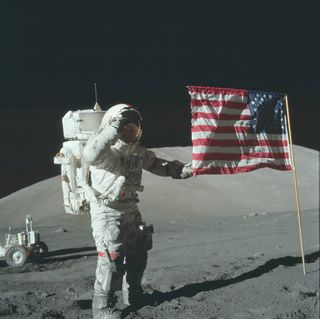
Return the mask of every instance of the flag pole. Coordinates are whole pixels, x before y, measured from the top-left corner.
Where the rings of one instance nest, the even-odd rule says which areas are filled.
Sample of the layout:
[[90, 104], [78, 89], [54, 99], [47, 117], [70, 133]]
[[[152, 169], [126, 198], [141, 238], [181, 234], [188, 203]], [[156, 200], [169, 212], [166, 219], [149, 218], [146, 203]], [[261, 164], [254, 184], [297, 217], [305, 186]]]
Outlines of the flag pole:
[[297, 180], [297, 176], [296, 171], [294, 154], [293, 147], [291, 130], [290, 119], [289, 107], [288, 102], [288, 98], [286, 94], [285, 96], [285, 104], [288, 121], [288, 127], [289, 141], [292, 164], [292, 165], [294, 184], [296, 203], [297, 216], [299, 229], [300, 242], [300, 246], [302, 257], [303, 272], [306, 276], [305, 257], [304, 252], [303, 235], [301, 219], [300, 206], [300, 200], [298, 187]]

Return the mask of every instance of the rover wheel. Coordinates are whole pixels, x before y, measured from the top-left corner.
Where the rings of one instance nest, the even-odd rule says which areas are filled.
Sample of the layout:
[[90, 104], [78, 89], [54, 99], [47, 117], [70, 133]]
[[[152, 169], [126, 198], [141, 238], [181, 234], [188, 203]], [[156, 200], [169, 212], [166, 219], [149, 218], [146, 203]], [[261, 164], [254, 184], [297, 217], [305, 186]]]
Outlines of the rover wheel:
[[17, 267], [21, 266], [25, 264], [28, 256], [28, 252], [27, 251], [23, 246], [11, 246], [7, 251], [5, 255], [5, 260], [8, 265], [12, 267]]
[[31, 259], [36, 262], [39, 261], [40, 261], [47, 255], [48, 251], [48, 246], [43, 242], [41, 241], [33, 245], [32, 246]]

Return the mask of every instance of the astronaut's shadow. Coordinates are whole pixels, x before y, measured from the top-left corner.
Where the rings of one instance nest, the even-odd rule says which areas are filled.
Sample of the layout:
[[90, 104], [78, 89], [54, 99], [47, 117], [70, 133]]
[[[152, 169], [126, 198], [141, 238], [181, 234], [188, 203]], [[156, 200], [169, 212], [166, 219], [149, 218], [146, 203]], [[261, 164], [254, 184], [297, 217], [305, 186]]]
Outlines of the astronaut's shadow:
[[[196, 283], [186, 285], [178, 289], [167, 292], [154, 291], [152, 294], [146, 295], [145, 302], [135, 309], [125, 308], [124, 316], [128, 315], [131, 311], [136, 311], [147, 305], [155, 307], [163, 303], [182, 297], [192, 297], [201, 292], [213, 291], [222, 288], [235, 284], [240, 283], [246, 280], [260, 277], [260, 276], [273, 270], [281, 265], [287, 267], [291, 267], [302, 263], [301, 257], [286, 256], [267, 261], [264, 265], [259, 266], [249, 272], [243, 273], [238, 276], [233, 278], [207, 281]], [[305, 256], [305, 263], [314, 263], [320, 256], [320, 251], [317, 251]]]

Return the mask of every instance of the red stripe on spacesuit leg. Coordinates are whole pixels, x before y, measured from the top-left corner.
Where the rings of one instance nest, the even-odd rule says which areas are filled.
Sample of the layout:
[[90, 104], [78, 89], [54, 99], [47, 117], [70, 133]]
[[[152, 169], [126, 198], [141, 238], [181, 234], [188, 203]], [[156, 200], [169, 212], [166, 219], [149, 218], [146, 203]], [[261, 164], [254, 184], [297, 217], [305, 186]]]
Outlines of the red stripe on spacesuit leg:
[[[119, 258], [120, 257], [120, 253], [118, 252], [108, 252], [108, 256], [109, 255], [108, 257], [112, 260], [110, 261], [113, 261]], [[107, 255], [105, 251], [99, 251], [98, 253], [98, 257], [106, 257]]]
[[120, 257], [120, 253], [116, 252], [109, 252], [110, 259], [113, 261], [119, 258]]

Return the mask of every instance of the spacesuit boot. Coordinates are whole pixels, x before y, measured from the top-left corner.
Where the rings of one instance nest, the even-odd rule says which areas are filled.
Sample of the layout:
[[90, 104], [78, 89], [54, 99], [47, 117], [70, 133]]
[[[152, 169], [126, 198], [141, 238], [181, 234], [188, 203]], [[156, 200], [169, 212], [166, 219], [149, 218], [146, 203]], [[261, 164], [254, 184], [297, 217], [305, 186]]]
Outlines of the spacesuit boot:
[[103, 297], [99, 296], [94, 296], [92, 305], [93, 319], [120, 319], [121, 317], [121, 311], [117, 310], [108, 303], [104, 296]]

